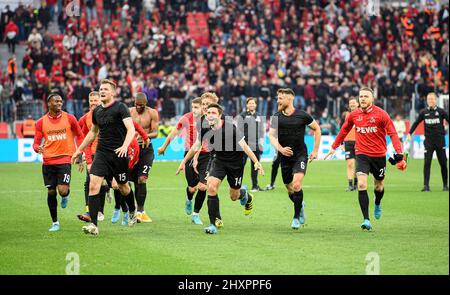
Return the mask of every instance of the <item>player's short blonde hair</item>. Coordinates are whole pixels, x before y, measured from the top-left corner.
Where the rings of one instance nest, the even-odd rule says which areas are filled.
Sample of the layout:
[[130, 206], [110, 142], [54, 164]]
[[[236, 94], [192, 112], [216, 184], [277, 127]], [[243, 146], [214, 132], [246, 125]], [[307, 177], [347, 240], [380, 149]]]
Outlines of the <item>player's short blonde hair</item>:
[[201, 99], [209, 99], [213, 100], [213, 102], [217, 104], [219, 101], [219, 99], [217, 95], [213, 92], [206, 92], [201, 95]]
[[195, 97], [197, 98], [193, 99], [191, 103], [194, 104], [201, 104], [202, 98], [200, 97]]
[[104, 80], [101, 80], [100, 84], [108, 84], [112, 86], [113, 88], [113, 90], [115, 90], [117, 86], [115, 82], [111, 80], [107, 79], [102, 79]]
[[99, 96], [99, 92], [97, 91], [92, 91], [89, 93], [89, 97], [94, 96]]

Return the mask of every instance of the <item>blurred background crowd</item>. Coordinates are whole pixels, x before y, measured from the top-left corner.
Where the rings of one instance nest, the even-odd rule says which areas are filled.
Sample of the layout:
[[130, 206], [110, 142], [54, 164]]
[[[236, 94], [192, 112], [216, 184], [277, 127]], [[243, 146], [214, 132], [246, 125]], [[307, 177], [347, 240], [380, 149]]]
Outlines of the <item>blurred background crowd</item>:
[[[432, 90], [440, 94], [448, 94], [449, 47], [448, 38], [449, 1], [397, 1], [269, 0], [253, 1], [199, 0], [195, 1], [179, 0], [85, 0], [79, 1], [47, 0], [32, 4], [18, 3], [15, 8], [5, 5], [1, 11], [0, 24], [0, 40], [7, 49], [7, 54], [1, 56], [0, 79], [1, 121], [10, 122], [23, 119], [28, 116], [38, 119], [46, 110], [45, 99], [49, 91], [56, 88], [63, 94], [65, 110], [79, 118], [88, 109], [87, 94], [98, 87], [100, 79], [109, 78], [118, 82], [117, 97], [129, 105], [133, 105], [133, 95], [138, 92], [146, 92], [149, 106], [157, 109], [164, 123], [189, 111], [190, 101], [205, 91], [216, 92], [229, 115], [235, 115], [243, 110], [247, 96], [258, 98], [258, 114], [268, 116], [276, 112], [276, 90], [281, 87], [290, 87], [296, 92], [295, 105], [313, 115], [321, 123], [324, 134], [337, 134], [348, 98], [357, 95], [360, 86], [365, 85], [375, 89], [377, 101], [392, 117], [398, 115], [409, 118], [411, 108], [417, 111], [425, 107], [425, 95]], [[370, 14], [367, 5], [374, 2], [381, 4]]]

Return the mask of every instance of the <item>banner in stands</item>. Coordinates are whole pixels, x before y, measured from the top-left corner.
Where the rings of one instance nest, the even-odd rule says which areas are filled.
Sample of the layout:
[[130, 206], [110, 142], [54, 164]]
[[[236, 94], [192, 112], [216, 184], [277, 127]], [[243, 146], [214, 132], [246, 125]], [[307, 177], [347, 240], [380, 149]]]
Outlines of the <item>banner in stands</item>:
[[[34, 152], [32, 147], [33, 139], [0, 139], [0, 162], [42, 162], [42, 156]], [[178, 138], [173, 140], [163, 156], [159, 156], [156, 151], [163, 143], [166, 138], [157, 138], [152, 140], [153, 145], [155, 152], [155, 160], [164, 161], [178, 161], [183, 158], [184, 150], [184, 138]], [[424, 135], [417, 135], [413, 137], [413, 153], [410, 154], [411, 157], [417, 159], [423, 159], [424, 155]], [[335, 136], [322, 136], [321, 141], [318, 158], [321, 159], [327, 154], [334, 140]], [[264, 151], [263, 150], [262, 160], [272, 160], [274, 156], [274, 150], [269, 141], [268, 136], [265, 136]], [[312, 150], [314, 142], [313, 136], [305, 136], [305, 142], [309, 152]], [[344, 160], [345, 153], [340, 147], [336, 152], [333, 159]], [[387, 138], [388, 148], [388, 157], [394, 152], [390, 138]], [[446, 152], [448, 158], [449, 152], [449, 138], [447, 134], [446, 139]], [[410, 145], [409, 143], [404, 148], [410, 152]]]

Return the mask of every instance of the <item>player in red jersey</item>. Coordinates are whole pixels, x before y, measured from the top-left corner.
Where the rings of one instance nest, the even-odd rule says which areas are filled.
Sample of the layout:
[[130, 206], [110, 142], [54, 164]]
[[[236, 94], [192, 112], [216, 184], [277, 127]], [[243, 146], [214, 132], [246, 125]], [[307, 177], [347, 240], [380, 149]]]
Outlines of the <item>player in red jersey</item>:
[[[192, 222], [199, 225], [203, 224], [199, 216], [199, 213], [206, 197], [206, 174], [209, 157], [209, 153], [205, 145], [201, 150], [197, 160], [197, 167], [194, 167], [194, 159], [185, 165], [185, 175], [187, 183], [186, 192], [187, 196], [185, 204], [185, 211], [188, 215], [192, 215]], [[183, 132], [185, 133], [185, 156], [196, 140], [197, 134], [197, 124], [199, 124], [202, 113], [202, 98], [195, 98], [191, 103], [192, 111], [182, 116], [178, 122], [175, 129], [169, 135], [162, 146], [158, 150], [159, 155], [163, 154], [172, 140]], [[194, 211], [192, 214], [192, 199], [197, 190], [194, 207]]]
[[384, 180], [386, 169], [386, 154], [387, 148], [386, 139], [386, 135], [390, 136], [396, 153], [389, 160], [390, 164], [395, 164], [401, 170], [406, 169], [406, 163], [402, 151], [402, 146], [392, 121], [388, 114], [383, 110], [373, 104], [373, 90], [367, 87], [361, 87], [359, 94], [359, 98], [360, 108], [355, 110], [350, 113], [341, 129], [332, 146], [332, 148], [325, 157], [326, 159], [333, 155], [336, 149], [355, 125], [356, 129], [356, 143], [355, 147], [356, 159], [356, 172], [358, 180], [358, 191], [359, 201], [364, 220], [360, 228], [368, 230], [372, 228], [369, 217], [369, 199], [367, 191], [367, 182], [368, 174], [372, 173], [374, 177], [375, 195], [375, 206], [374, 215], [376, 219], [381, 219], [381, 200], [384, 194]]
[[48, 113], [38, 120], [36, 124], [36, 132], [34, 140], [33, 149], [38, 153], [43, 154], [43, 162], [42, 171], [45, 185], [48, 190], [47, 202], [53, 223], [49, 231], [53, 232], [60, 230], [60, 226], [57, 216], [57, 190], [62, 198], [61, 205], [62, 209], [67, 208], [68, 198], [70, 191], [71, 165], [71, 157], [75, 150], [74, 138], [76, 137], [78, 147], [83, 142], [83, 135], [75, 117], [72, 115], [62, 111], [62, 107], [63, 101], [60, 95], [56, 93], [52, 93], [47, 97]]

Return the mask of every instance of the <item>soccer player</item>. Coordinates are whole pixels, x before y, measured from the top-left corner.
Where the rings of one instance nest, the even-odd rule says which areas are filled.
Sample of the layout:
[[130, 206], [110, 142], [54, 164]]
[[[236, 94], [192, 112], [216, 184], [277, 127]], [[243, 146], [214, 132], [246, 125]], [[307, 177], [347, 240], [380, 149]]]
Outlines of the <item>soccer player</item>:
[[[199, 216], [199, 213], [206, 197], [206, 170], [209, 160], [209, 153], [206, 146], [202, 146], [196, 168], [194, 168], [193, 162], [194, 160], [188, 162], [185, 167], [185, 175], [187, 183], [185, 209], [186, 214], [191, 215], [192, 213], [192, 222], [199, 225], [203, 224]], [[200, 124], [200, 118], [202, 115], [202, 98], [199, 97], [192, 100], [191, 105], [191, 112], [188, 113], [182, 116], [178, 122], [175, 129], [169, 134], [164, 143], [158, 150], [158, 155], [163, 155], [171, 141], [177, 136], [183, 132], [185, 132], [185, 156], [196, 140], [197, 134], [197, 124]], [[194, 205], [194, 212], [192, 212], [192, 200], [196, 190], [197, 192]]]
[[[348, 187], [345, 192], [353, 191], [357, 189], [357, 180], [355, 168], [355, 128], [352, 128], [345, 138], [343, 143], [344, 145], [346, 164], [346, 170], [348, 182]], [[356, 97], [350, 97], [348, 104], [349, 112], [346, 113], [344, 122], [352, 111], [356, 110], [360, 106]]]
[[[255, 168], [262, 174], [264, 174], [263, 168], [237, 128], [230, 120], [222, 119], [223, 109], [220, 105], [212, 103], [208, 106], [207, 117], [208, 126], [201, 125], [201, 133], [181, 163], [176, 173], [178, 175], [181, 170], [184, 170], [186, 163], [193, 157], [196, 152], [200, 150], [202, 144], [205, 140], [209, 142], [210, 146], [215, 152], [214, 158], [212, 159], [207, 180], [208, 194], [208, 200], [207, 202], [210, 225], [204, 229], [207, 234], [216, 234], [217, 230], [216, 219], [221, 219], [220, 215], [219, 202], [217, 198], [219, 188], [222, 181], [226, 176], [230, 187], [230, 198], [234, 201], [239, 199], [244, 208], [244, 215], [252, 214], [254, 198], [245, 188], [241, 189], [241, 185], [243, 172], [243, 154], [246, 153], [255, 164]], [[237, 149], [238, 144], [242, 150]]]
[[[147, 195], [147, 188], [146, 184], [150, 170], [152, 166], [154, 158], [154, 151], [153, 146], [151, 143], [147, 146], [143, 146], [143, 140], [141, 136], [137, 134], [137, 139], [141, 146], [141, 149], [139, 155], [139, 160], [133, 170], [133, 174], [131, 174], [131, 178], [134, 183], [135, 191], [135, 195], [137, 206], [137, 218], [138, 222], [152, 222], [152, 220], [148, 214], [144, 211], [144, 206]], [[150, 139], [158, 136], [158, 115], [157, 111], [147, 106], [147, 98], [145, 94], [141, 92], [136, 94], [135, 102], [135, 106], [129, 109], [131, 116], [145, 131]]]
[[345, 137], [352, 129], [355, 124], [356, 130], [356, 143], [355, 147], [356, 159], [356, 173], [358, 180], [358, 195], [360, 207], [363, 215], [364, 220], [360, 227], [364, 230], [371, 230], [372, 226], [370, 222], [369, 213], [369, 199], [367, 191], [367, 179], [370, 172], [374, 175], [375, 196], [375, 206], [374, 215], [376, 219], [381, 219], [381, 200], [384, 195], [384, 181], [386, 169], [386, 135], [390, 135], [396, 154], [389, 160], [391, 164], [396, 165], [401, 170], [406, 169], [406, 164], [402, 151], [402, 146], [398, 137], [392, 121], [388, 114], [383, 110], [373, 104], [374, 99], [373, 94], [373, 90], [367, 87], [362, 87], [359, 92], [359, 100], [360, 108], [351, 112], [341, 129], [325, 159], [331, 156], [335, 153], [335, 149], [339, 146]]
[[[87, 222], [91, 222], [88, 205], [89, 189], [89, 182], [90, 180], [89, 173], [98, 142], [97, 136], [94, 141], [85, 149], [86, 173], [86, 179], [84, 185], [85, 199], [85, 203], [86, 213], [77, 215], [80, 220]], [[78, 123], [82, 131], [85, 136], [87, 135], [92, 126], [92, 113], [95, 108], [101, 104], [100, 100], [100, 96], [97, 91], [93, 91], [89, 93], [89, 111], [79, 119]], [[103, 211], [105, 200], [106, 191], [110, 188], [103, 182], [100, 191], [100, 206], [98, 216], [98, 220], [101, 221], [104, 219]], [[82, 171], [83, 169], [83, 165], [81, 162], [79, 170]]]
[[71, 167], [71, 157], [75, 150], [75, 144], [74, 139], [76, 136], [77, 145], [82, 143], [83, 135], [75, 117], [61, 110], [63, 101], [60, 95], [56, 93], [51, 93], [47, 98], [48, 113], [38, 120], [36, 124], [36, 132], [33, 145], [33, 149], [38, 153], [43, 155], [43, 162], [42, 171], [45, 185], [48, 191], [47, 201], [50, 213], [53, 223], [49, 231], [54, 232], [60, 230], [60, 225], [57, 216], [57, 191], [61, 197], [61, 208], [67, 208], [70, 189]]
[[429, 192], [430, 170], [434, 151], [435, 151], [441, 168], [441, 173], [443, 184], [443, 191], [448, 191], [448, 175], [447, 160], [445, 148], [445, 136], [444, 119], [449, 123], [449, 116], [444, 109], [437, 107], [437, 96], [433, 91], [427, 95], [427, 100], [428, 108], [422, 111], [411, 127], [407, 136], [407, 142], [411, 140], [412, 135], [420, 122], [424, 121], [425, 129], [424, 127], [425, 139], [424, 143], [425, 151], [425, 157], [423, 173], [424, 177], [424, 187], [421, 192]]
[[[129, 219], [128, 206], [125, 199], [120, 190], [117, 182], [115, 178], [108, 177], [107, 181], [110, 187], [113, 188], [115, 201], [115, 207], [111, 222], [116, 224], [120, 217], [120, 209], [122, 208], [123, 215], [122, 220], [122, 225], [129, 225]], [[140, 158], [140, 153], [141, 147], [138, 142], [134, 137], [128, 148], [127, 154], [129, 159], [128, 169], [129, 167], [129, 175], [137, 174], [137, 170], [136, 172], [135, 169], [140, 168], [137, 165]], [[133, 123], [137, 133], [142, 137], [143, 143], [142, 150], [150, 145], [150, 140], [144, 130], [137, 122], [133, 121]]]
[[[277, 97], [278, 111], [271, 118], [269, 137], [271, 143], [277, 151], [280, 158], [281, 168], [283, 181], [287, 189], [289, 197], [294, 205], [294, 216], [291, 224], [291, 228], [297, 230], [305, 223], [304, 206], [302, 184], [306, 172], [308, 161], [310, 162], [317, 158], [318, 149], [320, 144], [321, 134], [320, 128], [316, 121], [308, 114], [302, 110], [295, 109], [293, 102], [295, 95], [293, 90], [289, 88], [280, 88], [277, 92]], [[308, 152], [304, 139], [306, 125], [314, 132], [314, 147], [308, 158]]]
[[87, 234], [98, 235], [97, 219], [100, 202], [99, 194], [101, 185], [103, 180], [106, 176], [112, 176], [117, 180], [119, 188], [126, 201], [130, 211], [129, 224], [131, 227], [137, 222], [136, 215], [136, 211], [133, 192], [128, 183], [128, 160], [127, 156], [128, 148], [135, 135], [135, 129], [128, 109], [124, 103], [115, 101], [116, 85], [112, 80], [103, 79], [101, 82], [99, 91], [102, 104], [94, 109], [92, 117], [92, 127], [83, 142], [74, 153], [72, 157], [73, 163], [82, 152], [95, 138], [98, 134], [99, 138], [94, 160], [91, 167], [90, 176], [89, 199], [89, 211], [92, 222], [88, 225], [83, 227], [83, 231]]
[[[264, 121], [261, 120], [261, 118], [256, 111], [257, 105], [257, 99], [253, 97], [248, 97], [246, 101], [246, 110], [239, 114], [237, 121], [237, 125], [241, 132], [244, 134], [246, 142], [254, 153], [258, 160], [259, 161], [263, 150], [262, 145], [264, 138]], [[250, 191], [253, 192], [261, 191], [262, 190], [259, 186], [257, 177], [258, 175], [258, 171], [254, 169], [254, 164], [255, 163], [251, 162], [251, 173], [252, 187]], [[247, 157], [248, 156], [244, 155], [244, 168], [247, 161]]]

